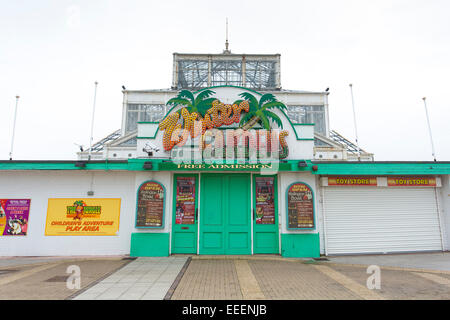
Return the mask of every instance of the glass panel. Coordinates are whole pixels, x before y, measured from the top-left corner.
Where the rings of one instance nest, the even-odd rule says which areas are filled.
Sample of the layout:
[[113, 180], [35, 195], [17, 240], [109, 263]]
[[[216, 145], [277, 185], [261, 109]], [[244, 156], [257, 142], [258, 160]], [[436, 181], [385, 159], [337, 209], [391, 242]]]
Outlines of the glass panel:
[[238, 85], [236, 86], [242, 85], [242, 65], [241, 61], [213, 61], [211, 69], [211, 76], [212, 86], [221, 85]]
[[252, 61], [248, 60], [246, 63], [246, 87], [255, 88], [271, 88], [275, 87], [275, 61], [256, 61], [258, 60]]
[[195, 222], [195, 184], [196, 180], [195, 177], [177, 177], [176, 182], [176, 224], [194, 224]]
[[126, 128], [126, 132], [129, 132], [137, 130], [138, 112], [134, 111], [128, 111], [127, 113]]
[[293, 123], [314, 123], [315, 125], [314, 131], [320, 133], [325, 134], [326, 132], [325, 114], [324, 110], [324, 106], [314, 106], [303, 105], [299, 106], [287, 106], [288, 109], [287, 114], [290, 119]]
[[255, 185], [256, 207], [255, 205], [256, 224], [275, 224], [275, 218], [274, 195], [274, 177], [255, 177]]
[[137, 121], [148, 122], [155, 122], [159, 121], [164, 118], [165, 112], [165, 106], [162, 104], [154, 104], [156, 105], [148, 104], [128, 104], [127, 108], [128, 108], [127, 114], [126, 127], [126, 132], [129, 132], [137, 130]]
[[147, 105], [140, 105], [141, 107], [141, 113], [139, 122], [140, 121], [146, 121], [153, 122], [158, 121], [162, 119], [164, 115], [164, 105], [149, 105], [145, 104]]
[[178, 88], [193, 88], [206, 87], [208, 84], [208, 60], [184, 60], [178, 62]]

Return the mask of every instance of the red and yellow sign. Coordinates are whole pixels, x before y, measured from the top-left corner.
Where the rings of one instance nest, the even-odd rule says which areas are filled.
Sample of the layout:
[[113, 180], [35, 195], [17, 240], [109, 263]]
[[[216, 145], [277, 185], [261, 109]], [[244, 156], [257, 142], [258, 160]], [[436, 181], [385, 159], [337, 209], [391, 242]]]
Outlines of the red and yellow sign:
[[66, 235], [71, 236], [78, 236], [113, 235], [117, 235], [119, 229], [120, 209], [121, 199], [106, 199], [92, 198], [88, 199], [72, 198], [64, 199], [49, 199], [48, 204], [47, 216], [45, 234], [51, 236], [57, 235], [62, 236]]
[[388, 186], [399, 187], [397, 186], [404, 187], [419, 187], [423, 186], [430, 187], [436, 187], [436, 178], [432, 177], [388, 177]]
[[344, 177], [336, 176], [334, 177], [328, 177], [328, 186], [377, 186], [377, 178], [375, 177], [367, 177], [355, 176], [349, 177], [351, 176]]

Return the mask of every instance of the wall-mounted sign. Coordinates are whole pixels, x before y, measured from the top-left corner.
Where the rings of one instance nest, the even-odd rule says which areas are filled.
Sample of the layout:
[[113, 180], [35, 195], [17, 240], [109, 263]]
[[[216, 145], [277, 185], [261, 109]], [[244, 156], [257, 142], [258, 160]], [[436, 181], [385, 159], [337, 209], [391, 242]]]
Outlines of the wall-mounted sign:
[[163, 227], [164, 221], [164, 203], [165, 193], [163, 187], [159, 182], [149, 181], [142, 184], [138, 190], [137, 199], [137, 208], [136, 227], [155, 227], [153, 228]]
[[328, 177], [328, 186], [377, 186], [377, 178], [375, 177], [370, 177], [350, 176], [335, 176], [331, 177]]
[[195, 196], [196, 188], [195, 184], [196, 180], [195, 177], [176, 177], [176, 219], [175, 224], [195, 224]]
[[288, 188], [287, 195], [287, 207], [288, 229], [311, 229], [315, 228], [314, 213], [314, 204], [313, 191], [307, 184], [303, 183], [294, 183]]
[[209, 170], [213, 170], [217, 169], [224, 170], [249, 170], [272, 169], [274, 164], [270, 163], [268, 164], [180, 164], [176, 165], [176, 169], [184, 169], [203, 170], [201, 169]]
[[256, 199], [255, 208], [255, 212], [256, 224], [275, 224], [275, 216], [274, 193], [274, 177], [255, 177], [255, 195]]
[[0, 199], [0, 236], [22, 236], [27, 235], [30, 207], [31, 199]]
[[399, 187], [436, 187], [436, 178], [432, 177], [388, 177], [388, 186]]
[[[266, 153], [277, 154], [277, 158], [282, 159], [288, 157], [288, 148], [285, 137], [290, 133], [286, 130], [275, 130], [274, 124], [281, 129], [283, 125], [282, 120], [272, 111], [277, 110], [287, 110], [286, 106], [270, 93], [263, 94], [259, 99], [249, 92], [244, 92], [239, 95], [242, 99], [237, 100], [231, 104], [225, 104], [216, 98], [211, 97], [215, 92], [209, 89], [201, 91], [196, 97], [188, 90], [181, 90], [178, 95], [167, 102], [168, 107], [182, 107], [176, 111], [169, 114], [160, 122], [159, 128], [163, 132], [163, 146], [165, 151], [171, 151], [175, 146], [182, 147], [189, 138], [194, 139], [200, 136], [200, 142], [196, 151], [200, 152], [203, 157], [210, 158], [213, 153], [216, 158], [222, 157], [226, 158], [230, 157], [228, 149], [236, 150], [236, 153], [242, 153], [242, 157], [250, 158], [253, 154], [258, 158], [266, 158]], [[225, 134], [222, 130], [217, 130], [224, 125], [228, 127]], [[258, 124], [262, 130], [249, 130]]]
[[121, 199], [111, 199], [89, 198], [87, 199], [73, 198], [48, 199], [48, 205], [45, 235], [52, 236], [84, 236], [117, 235], [119, 229], [120, 209]]

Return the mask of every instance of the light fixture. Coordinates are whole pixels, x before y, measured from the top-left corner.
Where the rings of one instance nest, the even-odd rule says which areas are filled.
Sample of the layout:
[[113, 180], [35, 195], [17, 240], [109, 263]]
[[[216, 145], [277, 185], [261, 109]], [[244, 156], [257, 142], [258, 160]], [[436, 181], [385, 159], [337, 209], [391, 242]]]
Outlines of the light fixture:
[[75, 161], [75, 166], [79, 168], [85, 168], [86, 166], [86, 162], [84, 161], [77, 161], [76, 163]]
[[152, 162], [150, 161], [148, 161], [144, 163], [143, 168], [145, 169], [149, 169], [149, 170], [153, 168]]
[[305, 160], [302, 160], [298, 162], [298, 166], [299, 168], [303, 168], [307, 167], [307, 164]]

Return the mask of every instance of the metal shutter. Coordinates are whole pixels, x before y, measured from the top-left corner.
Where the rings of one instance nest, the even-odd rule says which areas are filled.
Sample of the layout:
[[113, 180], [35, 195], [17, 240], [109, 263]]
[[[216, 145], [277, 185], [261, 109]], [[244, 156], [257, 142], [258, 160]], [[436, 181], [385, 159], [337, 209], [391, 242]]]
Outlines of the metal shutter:
[[376, 253], [425, 251], [442, 250], [441, 236], [434, 188], [397, 188], [369, 187], [324, 187], [324, 205], [325, 213], [327, 254]]

